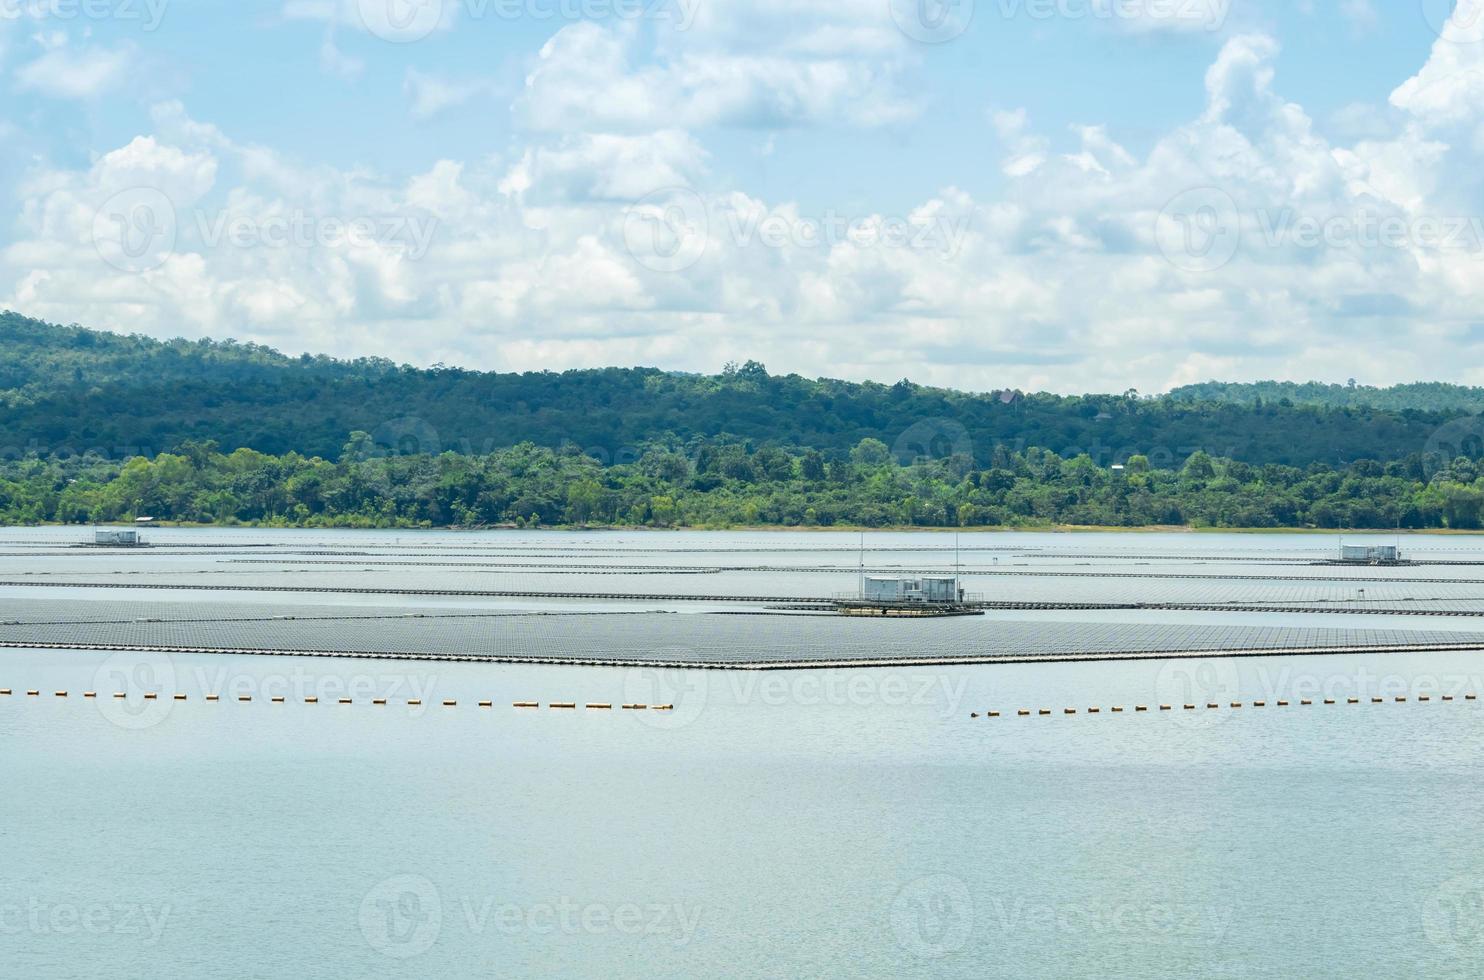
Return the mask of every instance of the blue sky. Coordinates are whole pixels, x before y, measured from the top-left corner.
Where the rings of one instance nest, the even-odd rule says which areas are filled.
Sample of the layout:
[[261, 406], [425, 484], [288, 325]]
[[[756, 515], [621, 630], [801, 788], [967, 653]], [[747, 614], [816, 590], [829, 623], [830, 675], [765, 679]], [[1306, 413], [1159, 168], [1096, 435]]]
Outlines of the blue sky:
[[1484, 245], [1477, 172], [1484, 145], [1484, 28], [1480, 0], [1333, 0], [952, 0], [842, 0], [816, 9], [770, 0], [0, 0], [0, 175], [0, 304], [37, 317], [162, 336], [234, 336], [283, 348], [505, 370], [636, 364], [700, 371], [754, 356], [777, 371], [988, 388], [1155, 391], [1192, 380], [1279, 377], [1383, 383], [1428, 378], [1484, 383], [1477, 348]]

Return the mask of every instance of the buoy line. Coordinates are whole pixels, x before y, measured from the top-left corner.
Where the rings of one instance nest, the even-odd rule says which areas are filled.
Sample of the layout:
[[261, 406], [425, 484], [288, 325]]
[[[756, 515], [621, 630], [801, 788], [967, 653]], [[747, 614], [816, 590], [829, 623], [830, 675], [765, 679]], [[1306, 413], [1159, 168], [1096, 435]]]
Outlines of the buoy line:
[[[1296, 700], [1299, 707], [1322, 705], [1326, 706], [1398, 703], [1419, 702], [1469, 703], [1478, 701], [1477, 693], [1451, 694], [1383, 697], [1373, 695], [1365, 698], [1354, 696], [1327, 698], [1303, 698]], [[1158, 712], [1192, 712], [1274, 707], [1285, 708], [1294, 706], [1294, 699], [1166, 704], [1157, 704]], [[1003, 709], [969, 713], [971, 719], [995, 719], [1005, 717], [1051, 717], [1057, 714], [1050, 708], [1021, 708], [1011, 711]], [[1059, 713], [1061, 717], [1078, 715], [1080, 709], [1068, 706]], [[1111, 714], [1127, 713], [1124, 705], [1117, 705], [1106, 709]], [[1096, 706], [1080, 710], [1087, 714], [1102, 714], [1104, 709]], [[1134, 713], [1151, 712], [1151, 705], [1134, 705]]]

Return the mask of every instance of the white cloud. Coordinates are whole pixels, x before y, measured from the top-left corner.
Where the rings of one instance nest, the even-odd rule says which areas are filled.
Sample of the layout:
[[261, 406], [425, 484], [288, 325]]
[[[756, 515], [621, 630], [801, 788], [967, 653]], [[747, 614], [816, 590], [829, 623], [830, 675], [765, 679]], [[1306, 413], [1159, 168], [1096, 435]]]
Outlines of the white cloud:
[[708, 40], [720, 27], [699, 28], [699, 37], [689, 33], [654, 52], [641, 50], [641, 33], [632, 23], [609, 27], [587, 22], [566, 26], [543, 46], [516, 106], [522, 120], [533, 129], [563, 132], [578, 130], [641, 131], [664, 127], [747, 126], [771, 128], [840, 122], [869, 127], [910, 118], [917, 109], [901, 90], [901, 49], [882, 56], [874, 41], [861, 42], [852, 35], [820, 29], [804, 39], [756, 53], [734, 45], [711, 46]]
[[404, 92], [409, 102], [409, 110], [414, 118], [427, 119], [491, 93], [492, 86], [484, 80], [451, 80], [425, 73], [409, 68], [404, 78]]
[[[993, 200], [945, 187], [903, 213], [816, 214], [794, 201], [765, 199], [727, 186], [697, 138], [679, 125], [642, 130], [668, 107], [691, 106], [692, 120], [734, 118], [697, 108], [699, 85], [681, 97], [635, 88], [647, 103], [552, 110], [575, 127], [608, 119], [613, 131], [551, 133], [497, 161], [442, 160], [407, 182], [358, 171], [303, 166], [264, 147], [242, 144], [171, 102], [155, 108], [153, 133], [127, 143], [84, 170], [38, 170], [28, 178], [16, 243], [0, 257], [0, 303], [34, 315], [132, 331], [228, 335], [289, 347], [506, 369], [642, 363], [699, 371], [748, 356], [803, 373], [916, 380], [984, 389], [1005, 386], [1151, 391], [1207, 376], [1357, 378], [1463, 377], [1471, 370], [1459, 347], [1484, 300], [1484, 221], [1450, 244], [1436, 224], [1480, 213], [1475, 147], [1456, 138], [1474, 132], [1479, 112], [1450, 87], [1469, 62], [1440, 47], [1376, 123], [1344, 143], [1320, 135], [1305, 109], [1282, 96], [1276, 42], [1251, 33], [1229, 38], [1205, 75], [1205, 106], [1137, 155], [1097, 124], [1040, 134], [1025, 111], [991, 112], [1007, 188]], [[161, 187], [184, 216], [178, 244], [160, 265], [136, 273], [108, 266], [94, 249], [95, 212], [114, 193], [131, 185]], [[394, 236], [281, 249], [206, 242], [196, 215], [262, 224], [304, 214], [317, 223], [366, 217], [425, 222]], [[642, 75], [612, 29], [563, 36], [617, 81]], [[812, 49], [862, 48], [870, 42], [821, 31], [808, 42]], [[1370, 223], [1401, 230], [1397, 240], [1359, 241]], [[409, 247], [417, 231], [432, 227], [425, 253]], [[1231, 246], [1229, 262], [1205, 262], [1213, 247]], [[1404, 333], [1408, 343], [1366, 341]], [[633, 111], [633, 133], [615, 121]], [[680, 272], [656, 271], [679, 256]]]
[[16, 73], [17, 84], [22, 89], [61, 99], [89, 99], [108, 94], [122, 86], [137, 60], [137, 54], [133, 46], [73, 48], [54, 38], [45, 42], [45, 53], [20, 67]]

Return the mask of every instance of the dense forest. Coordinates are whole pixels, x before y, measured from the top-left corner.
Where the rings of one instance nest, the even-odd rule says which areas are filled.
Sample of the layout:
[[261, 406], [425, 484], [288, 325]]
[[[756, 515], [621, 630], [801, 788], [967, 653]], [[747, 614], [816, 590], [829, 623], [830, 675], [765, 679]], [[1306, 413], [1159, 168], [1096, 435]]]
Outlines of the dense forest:
[[0, 452], [7, 458], [93, 453], [112, 459], [154, 455], [190, 441], [281, 455], [292, 452], [334, 460], [354, 430], [396, 450], [484, 455], [525, 442], [554, 449], [575, 446], [605, 463], [632, 462], [649, 443], [729, 438], [793, 449], [848, 452], [866, 437], [884, 441], [900, 461], [967, 451], [982, 468], [1001, 450], [1049, 449], [1068, 459], [1085, 452], [1102, 466], [1144, 454], [1159, 468], [1178, 467], [1195, 450], [1252, 464], [1344, 466], [1361, 459], [1396, 460], [1431, 450], [1457, 456], [1467, 447], [1437, 445], [1446, 423], [1484, 410], [1484, 391], [1431, 384], [1382, 389], [1340, 387], [1347, 401], [1325, 386], [1200, 386], [1160, 397], [1119, 394], [1064, 396], [999, 389], [976, 394], [918, 386], [905, 380], [891, 385], [772, 375], [759, 363], [731, 367], [711, 377], [640, 368], [498, 374], [442, 367], [416, 369], [377, 359], [339, 360], [321, 356], [288, 357], [264, 347], [221, 341], [165, 341], [58, 326], [0, 313]]
[[821, 526], [1036, 527], [1053, 525], [1478, 529], [1484, 509], [1484, 485], [1478, 460], [1455, 459], [1431, 473], [1421, 457], [1387, 463], [1360, 461], [1342, 469], [1250, 464], [1193, 453], [1179, 468], [1159, 469], [1137, 455], [1121, 471], [1099, 465], [1086, 455], [1066, 460], [1045, 450], [998, 451], [989, 467], [981, 467], [966, 453], [901, 465], [881, 441], [868, 438], [846, 453], [703, 441], [684, 446], [650, 446], [633, 462], [607, 466], [574, 448], [562, 451], [526, 444], [484, 455], [389, 453], [358, 432], [333, 462], [292, 453], [277, 457], [242, 448], [225, 455], [212, 444], [185, 444], [178, 452], [120, 462], [87, 457], [0, 463], [0, 523], [119, 521], [140, 517], [200, 523], [378, 527], [529, 525], [737, 526], [744, 525]]
[[983, 393], [772, 375], [760, 364], [730, 365], [717, 376], [684, 375], [643, 368], [512, 374], [398, 366], [386, 361], [284, 356], [265, 347], [213, 341], [159, 341], [56, 326], [4, 313], [0, 325], [0, 523], [107, 522], [145, 518], [199, 523], [393, 527], [518, 525], [1039, 527], [1052, 525], [1478, 529], [1484, 520], [1481, 390], [1447, 386], [1201, 385], [1163, 396]]

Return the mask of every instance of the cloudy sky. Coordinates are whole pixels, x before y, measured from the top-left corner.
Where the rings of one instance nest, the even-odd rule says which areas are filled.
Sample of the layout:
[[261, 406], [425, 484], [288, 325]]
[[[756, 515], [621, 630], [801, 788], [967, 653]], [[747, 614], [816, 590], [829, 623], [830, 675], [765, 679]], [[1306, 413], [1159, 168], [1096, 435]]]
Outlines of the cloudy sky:
[[235, 337], [281, 348], [506, 370], [640, 364], [703, 372], [752, 357], [780, 372], [966, 387], [1155, 392], [1202, 379], [1484, 380], [1484, 0], [1333, 0], [496, 0], [0, 0], [0, 306], [45, 319], [158, 336]]

